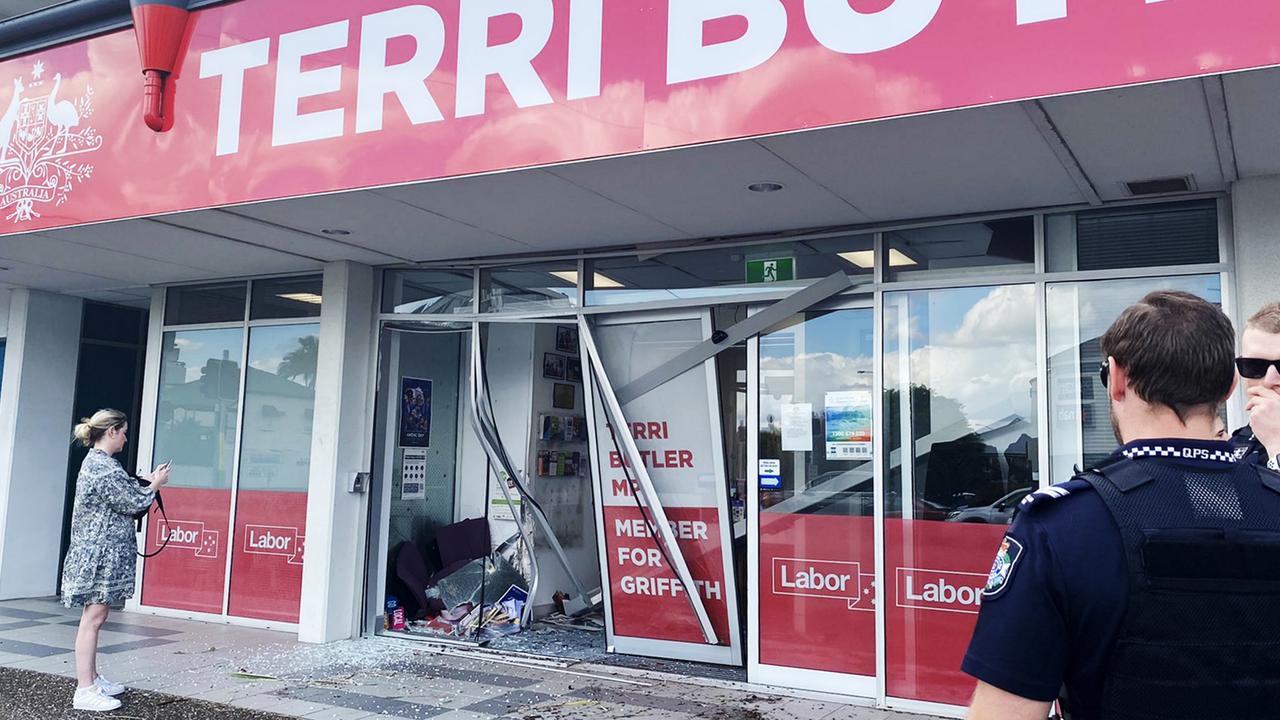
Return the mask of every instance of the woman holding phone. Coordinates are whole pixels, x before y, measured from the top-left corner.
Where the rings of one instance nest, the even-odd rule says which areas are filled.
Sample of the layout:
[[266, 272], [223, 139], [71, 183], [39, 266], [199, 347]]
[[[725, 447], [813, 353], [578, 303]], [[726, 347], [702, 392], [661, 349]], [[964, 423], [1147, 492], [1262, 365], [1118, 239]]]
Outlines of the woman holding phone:
[[157, 492], [169, 480], [169, 463], [159, 466], [151, 475], [142, 477], [151, 484], [145, 488], [114, 459], [127, 442], [128, 418], [118, 410], [102, 409], [75, 425], [74, 439], [90, 449], [79, 471], [72, 520], [71, 538], [63, 569], [62, 600], [66, 607], [83, 607], [75, 648], [78, 687], [72, 703], [75, 710], [108, 711], [120, 708], [121, 703], [115, 696], [123, 692], [125, 687], [106, 679], [97, 672], [96, 659], [99, 632], [109, 613], [110, 607], [120, 605], [134, 594], [136, 540], [133, 517], [147, 510], [155, 499]]

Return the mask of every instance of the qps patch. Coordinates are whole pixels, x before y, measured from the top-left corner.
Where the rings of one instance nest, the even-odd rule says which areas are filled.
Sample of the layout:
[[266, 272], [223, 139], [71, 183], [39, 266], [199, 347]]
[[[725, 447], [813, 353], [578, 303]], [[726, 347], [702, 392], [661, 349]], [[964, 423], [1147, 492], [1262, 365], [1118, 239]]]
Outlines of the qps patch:
[[1018, 540], [1006, 535], [1002, 541], [991, 568], [982, 594], [985, 599], [993, 599], [999, 597], [1010, 581], [1011, 577], [1024, 550], [1023, 546]]

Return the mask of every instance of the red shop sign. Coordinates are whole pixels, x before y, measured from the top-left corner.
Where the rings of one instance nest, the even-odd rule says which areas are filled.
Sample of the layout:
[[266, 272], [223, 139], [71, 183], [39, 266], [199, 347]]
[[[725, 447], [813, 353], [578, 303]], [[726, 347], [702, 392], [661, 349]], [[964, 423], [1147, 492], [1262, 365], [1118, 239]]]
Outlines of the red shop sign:
[[155, 134], [140, 121], [142, 86], [134, 33], [126, 30], [2, 63], [0, 78], [0, 232], [15, 232], [244, 202], [462, 175], [1064, 93], [1280, 64], [1280, 4], [1270, 0], [836, 0], [491, 0], [363, 0], [244, 0], [198, 12], [175, 85], [176, 123], [168, 133]]

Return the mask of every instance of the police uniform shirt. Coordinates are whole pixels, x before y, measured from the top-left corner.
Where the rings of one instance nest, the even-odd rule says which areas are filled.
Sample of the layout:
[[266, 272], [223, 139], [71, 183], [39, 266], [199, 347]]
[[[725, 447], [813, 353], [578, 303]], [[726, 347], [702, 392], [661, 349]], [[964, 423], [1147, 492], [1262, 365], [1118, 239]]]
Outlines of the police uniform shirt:
[[1257, 440], [1250, 426], [1246, 425], [1233, 433], [1229, 440], [1238, 458], [1266, 466], [1270, 459], [1264, 446]]
[[[1124, 619], [1129, 592], [1125, 553], [1120, 533], [1105, 503], [1086, 480], [1076, 479], [1028, 495], [1000, 546], [985, 588], [977, 625], [962, 666], [964, 672], [1002, 690], [1031, 700], [1054, 701], [1064, 686], [1072, 715], [1079, 718], [1097, 718], [1110, 651]], [[1123, 446], [1099, 466], [1124, 456], [1171, 464], [1190, 470], [1219, 468], [1235, 459], [1230, 444], [1224, 441], [1141, 440]]]

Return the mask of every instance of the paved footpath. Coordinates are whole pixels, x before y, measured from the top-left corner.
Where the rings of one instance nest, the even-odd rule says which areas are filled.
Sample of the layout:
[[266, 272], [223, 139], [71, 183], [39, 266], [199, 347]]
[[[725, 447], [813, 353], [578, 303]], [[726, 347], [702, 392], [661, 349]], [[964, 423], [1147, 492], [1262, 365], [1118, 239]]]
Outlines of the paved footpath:
[[[290, 634], [128, 613], [113, 613], [100, 638], [100, 669], [107, 677], [130, 686], [122, 709], [104, 717], [156, 720], [275, 720], [288, 717], [346, 720], [380, 717], [447, 720], [490, 720], [501, 717], [535, 720], [619, 719], [623, 718], [745, 720], [922, 720], [926, 718], [785, 694], [773, 694], [763, 688], [725, 681], [673, 676], [529, 655], [503, 654], [379, 638], [320, 645], [300, 644]], [[27, 720], [103, 717], [69, 710], [74, 672], [73, 647], [78, 615], [49, 600], [0, 601], [0, 718]]]

